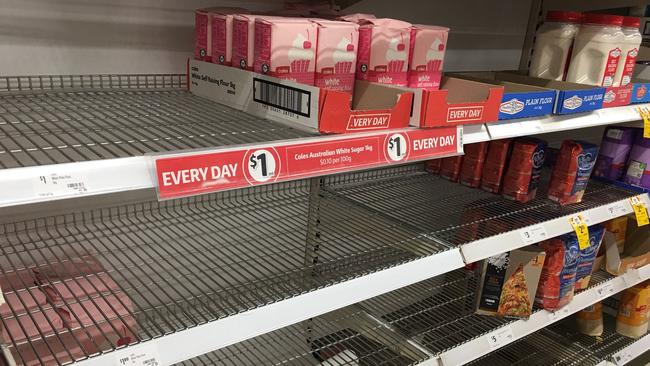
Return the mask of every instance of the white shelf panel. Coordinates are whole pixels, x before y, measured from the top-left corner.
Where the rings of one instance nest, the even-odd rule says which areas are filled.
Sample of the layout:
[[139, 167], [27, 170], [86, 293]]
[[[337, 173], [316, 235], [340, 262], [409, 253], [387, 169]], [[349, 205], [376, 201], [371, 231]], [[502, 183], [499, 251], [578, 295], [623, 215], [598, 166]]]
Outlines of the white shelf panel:
[[646, 352], [650, 349], [650, 334], [646, 334], [645, 336], [640, 338], [630, 345], [612, 355], [610, 359], [600, 363], [599, 366], [622, 366], [627, 364]]
[[468, 144], [487, 141], [491, 140], [488, 130], [487, 126], [484, 124], [477, 124], [473, 125], [463, 125], [463, 140], [464, 144]]

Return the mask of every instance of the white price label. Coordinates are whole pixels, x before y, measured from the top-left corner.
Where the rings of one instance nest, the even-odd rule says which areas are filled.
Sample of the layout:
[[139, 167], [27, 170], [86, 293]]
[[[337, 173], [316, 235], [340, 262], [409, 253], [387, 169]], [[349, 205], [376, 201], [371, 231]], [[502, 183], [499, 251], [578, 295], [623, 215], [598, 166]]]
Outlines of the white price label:
[[596, 292], [599, 298], [606, 298], [614, 294], [615, 293], [615, 289], [613, 284], [612, 281], [609, 281], [604, 284], [596, 288]]
[[116, 352], [114, 366], [162, 366], [161, 360], [155, 343], [151, 342], [148, 342], [140, 345], [131, 346]]
[[39, 176], [33, 180], [32, 185], [34, 190], [34, 194], [39, 197], [55, 197], [75, 195], [81, 195], [87, 193], [89, 189], [86, 178], [82, 174], [76, 173], [53, 173]]
[[572, 313], [570, 305], [565, 305], [565, 306], [553, 312], [549, 311], [549, 319], [553, 322], [555, 322], [571, 314]]
[[625, 283], [628, 288], [633, 286], [640, 282], [641, 282], [641, 275], [639, 269], [630, 268], [623, 274], [623, 279]]
[[593, 225], [592, 224], [592, 221], [588, 213], [587, 212], [583, 212], [580, 214], [583, 218], [585, 223], [589, 226]]
[[531, 226], [521, 230], [520, 231], [521, 236], [524, 243], [528, 245], [542, 241], [548, 239], [548, 235], [544, 225], [540, 223], [539, 225]]
[[623, 201], [621, 202], [616, 202], [611, 204], [607, 206], [607, 211], [610, 217], [610, 218], [614, 218], [619, 217], [625, 215], [630, 212], [630, 202], [628, 201]]
[[614, 356], [613, 358], [614, 362], [617, 366], [621, 366], [627, 363], [632, 360], [632, 356], [629, 352], [622, 351]]
[[512, 330], [510, 326], [506, 326], [499, 329], [487, 335], [486, 338], [491, 350], [498, 348], [510, 343], [514, 340], [514, 336]]
[[387, 141], [386, 150], [389, 157], [392, 161], [400, 161], [404, 159], [408, 154], [408, 143], [404, 135], [400, 134], [393, 134]]
[[252, 152], [248, 158], [247, 166], [250, 176], [257, 182], [265, 182], [273, 178], [277, 175], [277, 163], [273, 155], [270, 151], [263, 149]]

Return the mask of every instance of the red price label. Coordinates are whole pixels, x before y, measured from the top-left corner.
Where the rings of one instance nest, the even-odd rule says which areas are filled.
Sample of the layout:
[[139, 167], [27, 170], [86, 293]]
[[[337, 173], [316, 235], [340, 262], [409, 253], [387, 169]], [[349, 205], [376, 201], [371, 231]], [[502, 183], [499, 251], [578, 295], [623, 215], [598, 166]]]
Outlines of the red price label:
[[449, 155], [459, 152], [458, 127], [447, 127], [424, 130], [403, 130], [346, 136], [339, 135], [311, 139], [311, 141], [299, 143], [283, 143], [272, 146], [262, 146], [250, 148], [227, 149], [210, 153], [188, 154], [156, 158], [156, 165], [159, 199], [174, 198], [289, 180], [375, 167], [393, 163], [400, 163], [435, 158], [436, 156]]

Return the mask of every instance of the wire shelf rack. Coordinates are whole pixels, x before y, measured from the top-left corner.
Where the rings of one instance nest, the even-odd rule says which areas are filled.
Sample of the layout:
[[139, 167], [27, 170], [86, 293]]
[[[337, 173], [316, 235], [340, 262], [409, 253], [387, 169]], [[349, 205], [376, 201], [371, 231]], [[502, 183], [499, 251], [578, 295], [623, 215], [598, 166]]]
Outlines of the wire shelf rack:
[[256, 143], [312, 136], [312, 134], [249, 115], [226, 106], [197, 97], [182, 88], [186, 83], [185, 77], [177, 75], [100, 75], [96, 76], [8, 77], [0, 78], [0, 168], [10, 168], [138, 156], [150, 153]]
[[65, 364], [115, 349], [121, 345], [149, 340], [209, 322], [445, 250], [449, 248], [408, 228], [332, 195], [322, 195], [319, 209], [319, 244], [316, 252], [306, 250], [310, 196], [309, 181], [298, 181], [166, 202], [147, 201], [118, 206], [76, 211], [72, 213], [8, 223], [1, 226], [0, 283], [9, 306], [1, 313], [4, 338], [17, 364]]

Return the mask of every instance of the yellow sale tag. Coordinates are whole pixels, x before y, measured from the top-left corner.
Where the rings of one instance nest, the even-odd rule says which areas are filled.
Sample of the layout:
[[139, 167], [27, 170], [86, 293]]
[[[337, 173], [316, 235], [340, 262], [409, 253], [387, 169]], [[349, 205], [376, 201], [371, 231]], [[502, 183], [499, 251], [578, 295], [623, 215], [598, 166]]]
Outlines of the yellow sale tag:
[[631, 202], [633, 210], [636, 216], [637, 226], [644, 226], [650, 224], [650, 219], [649, 219], [647, 210], [644, 203], [638, 196], [630, 197], [630, 202]]
[[570, 217], [569, 221], [575, 232], [578, 240], [579, 248], [582, 250], [587, 248], [590, 246], [589, 235], [588, 227], [582, 215], [577, 215]]
[[643, 134], [644, 138], [650, 138], [650, 110], [647, 108], [637, 108], [637, 110], [640, 115], [643, 119]]

